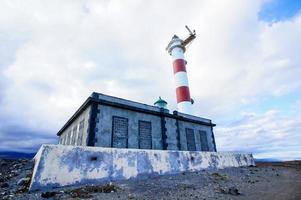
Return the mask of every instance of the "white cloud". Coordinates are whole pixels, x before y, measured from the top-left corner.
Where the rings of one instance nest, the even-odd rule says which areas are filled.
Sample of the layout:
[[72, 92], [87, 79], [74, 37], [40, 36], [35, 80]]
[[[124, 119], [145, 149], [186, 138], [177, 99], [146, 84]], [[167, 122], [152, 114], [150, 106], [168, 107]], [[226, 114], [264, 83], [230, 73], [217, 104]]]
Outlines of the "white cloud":
[[271, 110], [261, 114], [251, 113], [242, 113], [239, 120], [233, 122], [216, 128], [216, 142], [221, 151], [238, 151], [253, 152], [256, 158], [290, 159], [301, 159], [301, 147], [300, 143], [301, 139], [301, 116], [287, 117], [282, 117], [276, 110]]
[[[195, 100], [195, 114], [212, 118], [215, 122], [231, 120], [235, 114], [240, 111], [242, 106], [250, 105], [264, 96], [285, 95], [300, 90], [301, 82], [298, 76], [301, 72], [300, 63], [301, 42], [300, 32], [301, 14], [290, 20], [269, 24], [259, 20], [257, 14], [260, 10], [263, 1], [189, 1], [131, 1], [42, 1], [9, 1], [0, 2], [0, 32], [5, 33], [5, 37], [0, 37], [0, 43], [8, 47], [13, 46], [11, 51], [0, 50], [0, 59], [4, 54], [10, 59], [0, 69], [0, 89], [4, 88], [0, 93], [0, 117], [13, 124], [22, 124], [25, 129], [38, 130], [47, 135], [55, 133], [88, 96], [92, 91], [96, 91], [151, 104], [160, 96], [167, 99], [171, 110], [175, 109], [175, 96], [171, 63], [165, 48], [174, 33], [184, 38], [186, 33], [184, 28], [186, 24], [197, 30], [197, 37], [187, 52], [189, 81], [192, 95]], [[235, 141], [230, 144], [239, 147], [244, 145]], [[11, 42], [7, 45], [7, 37]], [[244, 133], [246, 138], [250, 134]]]

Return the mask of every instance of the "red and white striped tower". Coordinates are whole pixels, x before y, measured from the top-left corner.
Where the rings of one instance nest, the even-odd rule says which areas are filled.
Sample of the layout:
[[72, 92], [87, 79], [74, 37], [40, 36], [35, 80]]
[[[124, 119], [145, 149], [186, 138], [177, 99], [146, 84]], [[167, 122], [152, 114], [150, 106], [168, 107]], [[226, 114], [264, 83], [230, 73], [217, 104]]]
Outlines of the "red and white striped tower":
[[187, 25], [186, 28], [190, 31], [190, 36], [187, 39], [183, 40], [178, 37], [179, 36], [174, 35], [171, 41], [166, 48], [168, 52], [172, 57], [173, 66], [174, 78], [175, 76], [176, 91], [177, 103], [178, 111], [184, 113], [188, 114], [192, 114], [192, 102], [193, 102], [190, 96], [190, 94], [187, 74], [186, 69], [186, 63], [187, 63], [184, 57], [184, 53], [186, 49], [185, 46], [191, 42], [195, 37], [195, 32], [196, 31], [192, 32], [188, 29]]

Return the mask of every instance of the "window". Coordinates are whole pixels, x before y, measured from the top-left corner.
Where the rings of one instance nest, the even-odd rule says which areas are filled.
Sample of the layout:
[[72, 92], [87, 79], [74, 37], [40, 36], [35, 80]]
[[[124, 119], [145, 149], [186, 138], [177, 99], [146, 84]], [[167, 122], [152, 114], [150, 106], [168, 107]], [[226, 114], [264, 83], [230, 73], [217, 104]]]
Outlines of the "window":
[[76, 144], [78, 145], [82, 145], [83, 136], [84, 128], [84, 118], [81, 122], [80, 120], [79, 127], [79, 128], [77, 140]]
[[66, 144], [67, 140], [67, 134], [66, 132], [63, 136], [63, 144], [66, 145], [67, 143]]
[[71, 145], [75, 145], [76, 140], [77, 136], [77, 125], [74, 127], [73, 128], [72, 136]]
[[70, 129], [67, 133], [66, 138], [66, 145], [70, 145], [71, 143], [71, 131]]
[[151, 122], [145, 121], [143, 121], [139, 120], [138, 125], [139, 143], [139, 148], [142, 149], [152, 149], [152, 141], [151, 126]]
[[188, 151], [196, 151], [195, 138], [194, 134], [194, 130], [189, 128], [186, 128], [186, 132], [187, 146]]
[[61, 136], [60, 134], [61, 142], [60, 144], [64, 145], [65, 139], [65, 135], [62, 134]]
[[128, 146], [128, 119], [126, 118], [121, 117], [113, 116], [112, 125], [112, 147], [121, 148], [127, 148]]
[[62, 144], [62, 141], [63, 139], [61, 135], [59, 138], [58, 144]]
[[201, 151], [209, 151], [207, 136], [207, 135], [206, 131], [199, 131], [200, 137], [201, 147]]

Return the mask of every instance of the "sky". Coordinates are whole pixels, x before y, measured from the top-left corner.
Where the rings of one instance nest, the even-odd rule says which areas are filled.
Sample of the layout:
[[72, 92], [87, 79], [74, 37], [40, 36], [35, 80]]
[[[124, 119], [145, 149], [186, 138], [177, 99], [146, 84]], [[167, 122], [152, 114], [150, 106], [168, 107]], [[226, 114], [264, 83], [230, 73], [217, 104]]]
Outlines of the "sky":
[[218, 151], [231, 151], [252, 152], [256, 158], [265, 158], [285, 160], [301, 159], [301, 22], [301, 1], [287, 0], [229, 0], [225, 1], [209, 0], [192, 0], [188, 2], [183, 0], [150, 1], [136, 0], [127, 1], [115, 0], [70, 0], [62, 1], [56, 0], [46, 1], [30, 0], [25, 2], [20, 0], [1, 0], [0, 5], [0, 151], [13, 151], [32, 152], [37, 150], [42, 143], [57, 143], [57, 132], [93, 91], [128, 99], [152, 105], [159, 95], [166, 100], [171, 111], [176, 109], [176, 101], [171, 59], [165, 49], [174, 33], [183, 38], [188, 35], [184, 25], [196, 30], [197, 37], [186, 51], [187, 66], [191, 95], [195, 101], [193, 114], [211, 119], [217, 125], [214, 130]]

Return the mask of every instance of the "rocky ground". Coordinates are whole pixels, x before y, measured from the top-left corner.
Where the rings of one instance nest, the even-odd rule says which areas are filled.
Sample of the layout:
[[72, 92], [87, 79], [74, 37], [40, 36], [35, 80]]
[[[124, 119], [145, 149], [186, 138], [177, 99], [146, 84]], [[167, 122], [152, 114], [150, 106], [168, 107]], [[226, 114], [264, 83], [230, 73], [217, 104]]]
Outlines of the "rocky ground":
[[27, 191], [32, 171], [33, 163], [29, 160], [22, 159], [16, 160], [0, 159], [0, 199], [92, 199], [104, 199], [108, 200], [113, 199], [257, 199], [269, 199], [278, 200], [301, 199], [301, 161], [274, 163], [257, 163], [257, 167], [231, 168], [221, 170], [186, 173], [175, 175], [159, 176], [152, 178], [136, 180], [130, 180], [104, 185], [86, 186], [78, 188], [66, 188], [57, 190], [50, 192], [40, 192], [28, 193]]

